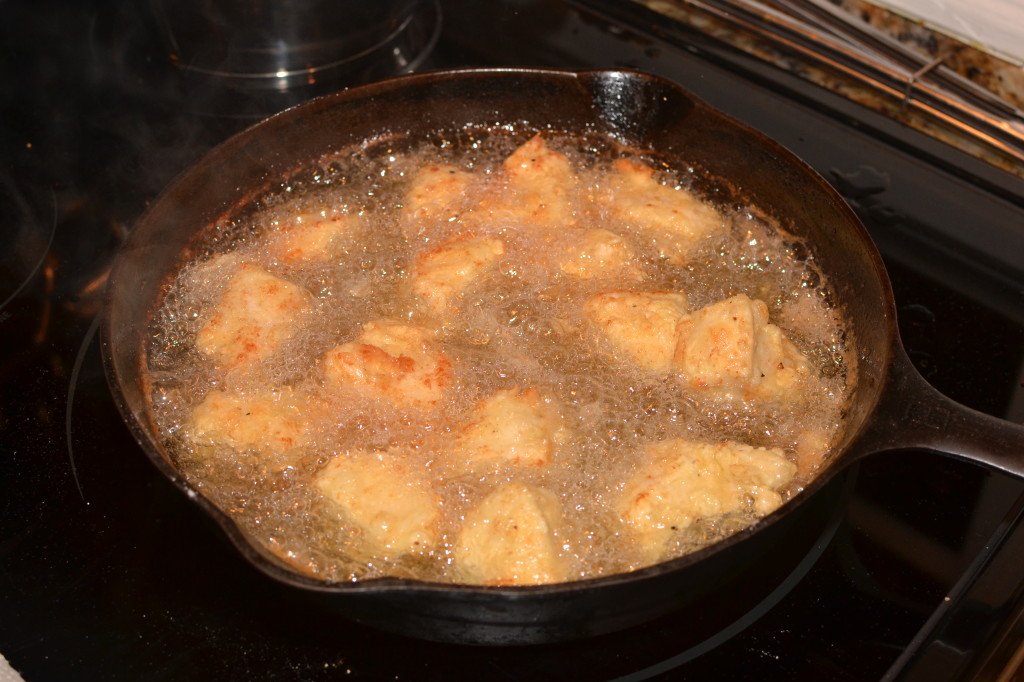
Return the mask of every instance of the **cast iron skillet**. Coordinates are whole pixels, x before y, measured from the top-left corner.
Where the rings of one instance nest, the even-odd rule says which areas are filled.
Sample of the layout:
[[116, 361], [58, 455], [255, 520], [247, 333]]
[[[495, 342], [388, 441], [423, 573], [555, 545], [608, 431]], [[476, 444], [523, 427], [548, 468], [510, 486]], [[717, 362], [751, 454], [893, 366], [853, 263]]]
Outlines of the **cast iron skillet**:
[[[718, 112], [670, 82], [634, 71], [461, 70], [410, 76], [329, 95], [272, 117], [223, 143], [169, 186], [139, 221], [116, 260], [108, 285], [103, 332], [103, 361], [116, 402], [136, 439], [158, 468], [208, 513], [252, 564], [284, 585], [355, 620], [412, 636], [451, 642], [518, 644], [560, 641], [617, 631], [678, 609], [707, 608], [755, 573], [769, 573], [802, 557], [818, 537], [836, 497], [829, 482], [866, 454], [910, 448], [931, 449], [1024, 477], [1024, 429], [955, 404], [931, 388], [914, 370], [898, 340], [891, 289], [879, 255], [853, 212], [822, 178], [778, 144]], [[144, 376], [147, 321], [166, 281], [179, 268], [193, 233], [237, 209], [266, 188], [327, 153], [370, 139], [423, 138], [439, 130], [455, 131], [467, 125], [514, 123], [530, 128], [607, 133], [641, 149], [656, 150], [660, 157], [702, 167], [810, 244], [855, 332], [858, 382], [832, 462], [807, 489], [760, 523], [703, 551], [631, 573], [564, 584], [524, 587], [474, 587], [433, 584], [401, 579], [379, 579], [330, 585], [297, 573], [260, 547], [179, 475], [154, 430]]]

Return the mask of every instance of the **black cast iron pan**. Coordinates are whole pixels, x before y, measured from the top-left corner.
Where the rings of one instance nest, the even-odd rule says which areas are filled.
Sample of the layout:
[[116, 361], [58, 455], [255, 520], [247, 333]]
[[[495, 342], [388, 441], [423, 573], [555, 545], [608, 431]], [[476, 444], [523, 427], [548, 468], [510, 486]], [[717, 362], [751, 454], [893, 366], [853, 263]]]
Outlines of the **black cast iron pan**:
[[[853, 212], [823, 179], [777, 143], [714, 110], [668, 81], [632, 71], [461, 70], [410, 76], [329, 95], [273, 117], [226, 141], [176, 180], [141, 218], [118, 256], [108, 285], [102, 345], [106, 373], [117, 403], [132, 432], [155, 465], [214, 518], [245, 557], [266, 574], [321, 604], [362, 622], [412, 636], [451, 642], [515, 644], [561, 641], [611, 632], [728, 595], [737, 581], [799, 559], [817, 538], [836, 500], [831, 481], [867, 454], [911, 448], [931, 449], [1024, 477], [1024, 429], [955, 404], [931, 388], [914, 370], [899, 342], [891, 289], [878, 252]], [[563, 584], [525, 587], [468, 587], [390, 579], [330, 585], [298, 573], [253, 542], [230, 519], [182, 479], [154, 431], [143, 373], [147, 322], [163, 286], [178, 267], [195, 232], [237, 209], [269, 186], [326, 153], [376, 138], [423, 138], [438, 131], [505, 122], [545, 130], [606, 132], [639, 149], [705, 169], [809, 243], [855, 333], [858, 381], [831, 464], [803, 492], [758, 524], [700, 552], [627, 574]]]

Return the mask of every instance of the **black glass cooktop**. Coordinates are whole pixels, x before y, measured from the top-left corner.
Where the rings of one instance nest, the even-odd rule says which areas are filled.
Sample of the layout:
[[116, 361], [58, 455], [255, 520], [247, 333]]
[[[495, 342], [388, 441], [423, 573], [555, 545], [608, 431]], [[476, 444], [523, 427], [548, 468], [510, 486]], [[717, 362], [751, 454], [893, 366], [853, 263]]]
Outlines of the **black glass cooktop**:
[[[846, 496], [815, 547], [788, 575], [772, 577], [743, 608], [677, 613], [625, 632], [574, 643], [515, 648], [440, 645], [369, 630], [295, 598], [244, 563], [218, 532], [143, 456], [118, 415], [103, 377], [95, 331], [107, 268], [133, 220], [171, 178], [219, 141], [271, 110], [310, 93], [227, 97], [190, 81], [167, 59], [149, 3], [114, 0], [0, 1], [0, 207], [6, 247], [0, 257], [0, 654], [27, 680], [759, 680], [927, 680], [996, 679], [1008, 669], [1021, 643], [1024, 600], [1024, 483], [927, 452], [905, 451], [871, 457], [826, 494]], [[1024, 183], [874, 115], [630, 3], [524, 0], [488, 3], [452, 0], [439, 3], [441, 36], [418, 70], [464, 66], [634, 67], [664, 75], [785, 144], [831, 180], [862, 216], [884, 254], [895, 288], [902, 335], [915, 364], [936, 387], [962, 403], [1001, 417], [1023, 420], [1024, 252], [990, 258], [992, 240], [1016, 245], [1024, 230]]]

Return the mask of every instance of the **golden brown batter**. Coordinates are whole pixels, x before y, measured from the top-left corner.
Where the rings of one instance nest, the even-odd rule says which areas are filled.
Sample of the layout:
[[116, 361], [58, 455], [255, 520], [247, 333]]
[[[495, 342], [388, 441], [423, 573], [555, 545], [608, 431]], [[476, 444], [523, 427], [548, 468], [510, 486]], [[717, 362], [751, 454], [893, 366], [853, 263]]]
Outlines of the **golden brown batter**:
[[158, 314], [150, 363], [157, 420], [184, 473], [266, 547], [297, 569], [332, 581], [392, 575], [437, 581], [512, 585], [556, 582], [631, 570], [704, 546], [771, 512], [812, 475], [834, 437], [847, 390], [842, 326], [808, 260], [793, 257], [792, 240], [750, 210], [721, 211], [688, 189], [688, 177], [659, 169], [607, 140], [608, 155], [596, 154], [575, 138], [548, 133], [522, 139], [492, 131], [462, 150], [429, 147], [333, 163], [328, 180], [265, 202], [230, 249], [218, 248], [181, 270]]

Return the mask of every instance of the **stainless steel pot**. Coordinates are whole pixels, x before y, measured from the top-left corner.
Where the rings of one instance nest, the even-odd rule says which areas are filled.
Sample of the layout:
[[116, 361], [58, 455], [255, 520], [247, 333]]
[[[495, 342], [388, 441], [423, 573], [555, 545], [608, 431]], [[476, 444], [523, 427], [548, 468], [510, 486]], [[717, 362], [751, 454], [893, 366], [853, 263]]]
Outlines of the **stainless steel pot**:
[[405, 73], [416, 67], [435, 42], [439, 13], [431, 0], [277, 0], [273, 2], [254, 2], [250, 0], [149, 0], [149, 5], [171, 59], [193, 83], [245, 91], [310, 91], [315, 84], [340, 86]]

